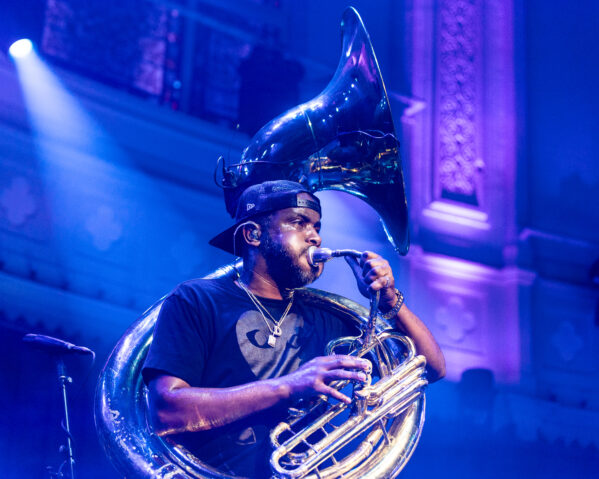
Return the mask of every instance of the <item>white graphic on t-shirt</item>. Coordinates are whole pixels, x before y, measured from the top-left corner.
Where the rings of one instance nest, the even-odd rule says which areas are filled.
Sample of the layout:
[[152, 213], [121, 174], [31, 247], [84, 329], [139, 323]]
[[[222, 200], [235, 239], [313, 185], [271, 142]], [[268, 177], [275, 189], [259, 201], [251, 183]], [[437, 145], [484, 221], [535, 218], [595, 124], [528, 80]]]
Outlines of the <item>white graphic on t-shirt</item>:
[[254, 309], [243, 313], [236, 324], [236, 335], [241, 353], [257, 378], [277, 377], [297, 369], [301, 361], [297, 354], [297, 349], [305, 333], [303, 317], [291, 312], [281, 326], [282, 334], [278, 339], [274, 348], [268, 345], [268, 337], [270, 333], [260, 313]]

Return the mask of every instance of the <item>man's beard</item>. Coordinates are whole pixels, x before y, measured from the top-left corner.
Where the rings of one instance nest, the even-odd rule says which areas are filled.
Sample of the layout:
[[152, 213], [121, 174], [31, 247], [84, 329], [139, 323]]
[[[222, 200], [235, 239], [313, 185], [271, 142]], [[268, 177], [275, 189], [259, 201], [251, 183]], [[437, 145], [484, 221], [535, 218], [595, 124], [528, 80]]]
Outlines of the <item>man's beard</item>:
[[319, 270], [315, 268], [311, 268], [308, 270], [302, 269], [299, 263], [300, 256], [306, 252], [304, 251], [297, 254], [290, 251], [280, 244], [274, 242], [268, 233], [264, 232], [261, 238], [259, 249], [267, 264], [269, 274], [279, 287], [290, 289], [306, 286], [316, 280], [319, 275]]

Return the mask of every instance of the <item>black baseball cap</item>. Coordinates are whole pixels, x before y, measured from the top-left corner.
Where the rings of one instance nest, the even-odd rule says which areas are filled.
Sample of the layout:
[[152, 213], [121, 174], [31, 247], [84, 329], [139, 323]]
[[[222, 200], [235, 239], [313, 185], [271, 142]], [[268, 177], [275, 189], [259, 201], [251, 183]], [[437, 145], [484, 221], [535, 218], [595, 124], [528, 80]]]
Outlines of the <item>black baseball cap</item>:
[[[304, 186], [296, 182], [286, 180], [268, 181], [248, 187], [241, 195], [238, 202], [235, 217], [235, 224], [210, 240], [209, 244], [235, 255], [240, 252], [240, 247], [235, 245], [235, 234], [239, 225], [261, 214], [268, 213], [287, 208], [298, 207], [310, 208], [321, 215], [320, 201]], [[310, 200], [297, 197], [299, 193], [308, 193], [312, 199]]]

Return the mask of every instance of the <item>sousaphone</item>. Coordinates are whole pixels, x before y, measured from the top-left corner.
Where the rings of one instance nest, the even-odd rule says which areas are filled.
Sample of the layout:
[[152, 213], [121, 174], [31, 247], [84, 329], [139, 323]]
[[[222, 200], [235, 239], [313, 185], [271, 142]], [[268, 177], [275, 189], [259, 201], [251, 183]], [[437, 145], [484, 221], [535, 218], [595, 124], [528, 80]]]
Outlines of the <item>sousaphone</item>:
[[[306, 185], [313, 191], [332, 189], [359, 196], [379, 213], [389, 241], [400, 254], [406, 254], [408, 247], [407, 209], [399, 150], [386, 92], [370, 39], [356, 10], [348, 7], [342, 18], [342, 55], [334, 77], [319, 96], [286, 112], [265, 125], [252, 139], [239, 163], [219, 166], [228, 211], [233, 215], [239, 194], [249, 185], [272, 179], [289, 179]], [[418, 441], [424, 420], [425, 359], [417, 355], [412, 341], [391, 328], [359, 304], [339, 296], [312, 289], [305, 288], [297, 291], [305, 303], [328, 311], [362, 331], [374, 331], [359, 337], [341, 338], [329, 344], [328, 352], [348, 352], [371, 359], [373, 363], [372, 383], [352, 392], [353, 404], [349, 408], [320, 397], [295, 409], [271, 433], [272, 448], [271, 467], [275, 476], [290, 478], [374, 477], [395, 478], [409, 459]], [[149, 425], [145, 387], [140, 373], [152, 339], [153, 328], [162, 303], [158, 301], [132, 325], [117, 344], [100, 376], [96, 395], [95, 416], [100, 440], [112, 463], [126, 477], [157, 478], [232, 478], [205, 464], [181, 447], [159, 438]], [[210, 277], [234, 274], [234, 266], [230, 265], [215, 271]], [[351, 384], [337, 383], [338, 388], [351, 388]]]

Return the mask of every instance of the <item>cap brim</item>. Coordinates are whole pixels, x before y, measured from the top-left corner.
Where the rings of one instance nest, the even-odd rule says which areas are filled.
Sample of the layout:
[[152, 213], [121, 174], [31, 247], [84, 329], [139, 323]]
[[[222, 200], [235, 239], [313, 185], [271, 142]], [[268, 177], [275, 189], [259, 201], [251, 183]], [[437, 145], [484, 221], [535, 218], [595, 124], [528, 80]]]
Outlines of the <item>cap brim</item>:
[[209, 244], [220, 249], [237, 256], [241, 255], [241, 248], [235, 248], [234, 240], [234, 236], [235, 232], [238, 227], [244, 221], [240, 221], [217, 235], [209, 241]]

